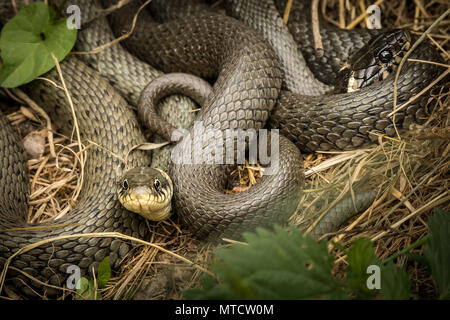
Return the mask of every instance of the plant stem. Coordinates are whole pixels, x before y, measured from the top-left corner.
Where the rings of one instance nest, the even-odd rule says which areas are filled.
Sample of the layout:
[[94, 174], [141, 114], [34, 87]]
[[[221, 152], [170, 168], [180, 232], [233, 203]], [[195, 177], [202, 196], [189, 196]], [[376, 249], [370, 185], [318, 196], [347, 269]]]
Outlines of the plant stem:
[[384, 265], [398, 257], [422, 245], [429, 240], [430, 236], [428, 233], [427, 235], [415, 242], [410, 245], [406, 248], [402, 250], [397, 252], [386, 259], [382, 261], [383, 266]]

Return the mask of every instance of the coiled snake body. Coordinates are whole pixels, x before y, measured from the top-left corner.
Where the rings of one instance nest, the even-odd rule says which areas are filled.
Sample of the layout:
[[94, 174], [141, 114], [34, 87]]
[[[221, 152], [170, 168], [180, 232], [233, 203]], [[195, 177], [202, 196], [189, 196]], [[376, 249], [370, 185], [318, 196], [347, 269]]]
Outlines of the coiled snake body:
[[[139, 57], [166, 72], [183, 71], [210, 78], [218, 77], [214, 87], [213, 95], [197, 117], [205, 126], [220, 129], [258, 129], [263, 127], [271, 114], [270, 125], [277, 128], [300, 147], [307, 150], [345, 149], [362, 145], [370, 141], [368, 131], [392, 134], [393, 122], [385, 116], [392, 111], [392, 77], [354, 93], [329, 96], [306, 97], [286, 91], [280, 92], [283, 82], [283, 73], [276, 54], [267, 42], [254, 31], [230, 18], [216, 15], [204, 14], [198, 17], [188, 17], [150, 27], [138, 24], [134, 36], [127, 40], [127, 47], [140, 46]], [[81, 233], [116, 231], [138, 237], [145, 237], [147, 231], [143, 219], [123, 209], [118, 202], [114, 187], [126, 166], [110, 153], [124, 157], [132, 147], [144, 141], [135, 116], [123, 98], [102, 78], [76, 58], [68, 57], [60, 65], [74, 102], [79, 126], [84, 140], [93, 142], [103, 148], [92, 147], [88, 154], [82, 195], [76, 208], [57, 224], [64, 227], [39, 230], [12, 230], [0, 232], [0, 263], [23, 246], [54, 236], [75, 235]], [[300, 152], [287, 138], [279, 136], [279, 171], [277, 175], [265, 177], [249, 191], [230, 196], [221, 192], [227, 174], [221, 165], [176, 165], [171, 170], [175, 191], [174, 204], [176, 211], [194, 234], [200, 237], [232, 236], [256, 225], [266, 225], [283, 220], [295, 211], [302, 182]], [[114, 268], [129, 250], [129, 244], [110, 238], [78, 238], [74, 237], [44, 244], [15, 258], [11, 265], [43, 281], [58, 285], [67, 277], [66, 270], [69, 265], [78, 265], [84, 272], [108, 255]], [[25, 228], [26, 200], [28, 188], [25, 158], [12, 129], [4, 118], [0, 117], [0, 151], [2, 164], [0, 179], [0, 225], [2, 229]], [[27, 87], [28, 92], [39, 103], [48, 107], [54, 116], [72, 127], [72, 117], [63, 91], [44, 81], [35, 81]], [[435, 75], [436, 69], [428, 65], [408, 63], [403, 69], [398, 84], [399, 105], [423, 88]], [[397, 114], [395, 119], [398, 127], [404, 127], [423, 116], [423, 102], [421, 98]], [[129, 166], [149, 165], [149, 157], [137, 150], [131, 153]], [[433, 59], [435, 52], [425, 44], [415, 57]], [[23, 287], [23, 280], [11, 269], [9, 273], [17, 286]], [[58, 82], [57, 74], [55, 69], [44, 76]], [[326, 29], [323, 38], [327, 40]]]

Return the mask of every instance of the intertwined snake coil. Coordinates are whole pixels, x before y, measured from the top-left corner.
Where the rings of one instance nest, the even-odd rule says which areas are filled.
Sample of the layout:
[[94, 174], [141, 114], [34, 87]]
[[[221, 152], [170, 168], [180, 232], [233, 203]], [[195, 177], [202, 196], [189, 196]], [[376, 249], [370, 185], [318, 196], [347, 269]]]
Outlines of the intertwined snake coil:
[[[187, 16], [165, 23], [148, 25], [143, 12], [133, 36], [127, 39], [126, 46], [136, 51], [139, 57], [165, 72], [188, 72], [209, 78], [219, 77], [214, 86], [214, 95], [197, 117], [206, 124], [220, 128], [262, 128], [269, 118], [269, 126], [280, 128], [280, 133], [293, 141], [303, 150], [344, 149], [360, 146], [370, 141], [369, 131], [393, 134], [393, 122], [385, 116], [392, 111], [393, 77], [351, 94], [329, 95], [307, 97], [285, 90], [292, 83], [285, 79], [276, 53], [258, 33], [229, 17], [206, 13], [197, 17]], [[79, 128], [85, 139], [101, 146], [88, 151], [83, 191], [76, 208], [57, 223], [67, 226], [51, 229], [52, 224], [45, 224], [49, 229], [4, 231], [28, 226], [25, 221], [27, 213], [28, 179], [25, 156], [17, 137], [4, 116], [0, 117], [1, 190], [0, 199], [0, 261], [3, 265], [7, 258], [22, 247], [51, 237], [64, 236], [68, 238], [46, 243], [14, 258], [11, 265], [42, 281], [61, 286], [66, 276], [68, 265], [78, 265], [84, 272], [108, 255], [114, 268], [129, 251], [131, 244], [114, 238], [75, 237], [81, 233], [115, 231], [144, 239], [148, 231], [142, 218], [122, 209], [113, 188], [125, 169], [125, 164], [112, 154], [125, 157], [133, 146], [145, 142], [135, 115], [124, 99], [104, 78], [73, 56], [69, 56], [60, 65], [76, 109]], [[241, 226], [262, 225], [285, 220], [295, 209], [302, 180], [300, 152], [288, 139], [280, 137], [280, 173], [274, 177], [265, 177], [249, 191], [227, 197], [221, 191], [226, 176], [221, 166], [199, 165], [173, 167], [171, 171], [175, 192], [174, 205], [184, 224], [198, 237], [242, 232]], [[373, 35], [365, 30], [345, 32], [332, 27], [321, 28], [325, 53], [319, 58], [313, 54], [308, 19], [303, 19], [304, 3], [298, 0], [292, 9], [288, 26], [293, 36], [306, 49], [305, 56], [311, 68], [320, 70], [318, 78], [331, 84], [329, 77], [351, 53], [350, 47], [357, 50]], [[142, 80], [127, 91], [127, 76], [120, 63], [133, 58], [116, 48], [109, 50], [99, 57], [89, 57], [86, 62], [97, 67], [109, 60], [117, 71], [110, 79], [131, 104], [135, 104], [145, 71], [156, 73], [140, 62], [133, 64], [133, 78]], [[73, 124], [71, 112], [67, 105], [65, 93], [46, 81], [36, 80], [26, 88], [33, 99], [48, 109], [52, 116], [71, 128]], [[406, 102], [428, 84], [436, 75], [436, 66], [408, 62], [403, 68], [398, 83], [398, 104]], [[407, 127], [411, 122], [423, 120], [425, 97], [410, 104], [395, 116], [397, 128]], [[243, 1], [257, 22], [270, 24], [276, 13], [273, 5], [263, 8], [272, 11], [259, 20], [256, 1]], [[438, 60], [437, 52], [425, 42], [411, 57], [419, 59]], [[140, 151], [130, 153], [128, 166], [144, 166], [150, 163], [148, 155]], [[29, 292], [20, 276], [10, 270], [8, 274], [15, 285]], [[44, 76], [58, 83], [58, 74], [54, 69]], [[309, 85], [310, 90], [323, 92], [327, 86]], [[90, 38], [95, 31], [87, 28], [80, 37]], [[277, 9], [284, 10], [285, 1], [276, 1]], [[88, 10], [89, 2], [78, 1]], [[230, 1], [231, 5], [239, 6], [239, 2]], [[35, 288], [41, 284], [30, 282]], [[132, 14], [122, 16], [129, 20]]]

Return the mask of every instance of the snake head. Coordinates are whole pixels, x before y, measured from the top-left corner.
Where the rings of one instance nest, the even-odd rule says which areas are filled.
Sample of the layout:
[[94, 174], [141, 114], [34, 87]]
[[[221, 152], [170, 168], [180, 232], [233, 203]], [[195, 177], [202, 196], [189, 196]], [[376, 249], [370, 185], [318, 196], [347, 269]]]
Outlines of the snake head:
[[368, 86], [372, 83], [386, 79], [397, 67], [405, 53], [409, 50], [411, 42], [411, 36], [408, 31], [395, 29], [380, 34], [371, 39], [369, 43], [356, 52], [344, 65], [340, 71], [340, 76], [344, 87], [339, 88], [340, 91], [349, 92], [353, 92]]
[[147, 219], [155, 221], [159, 221], [167, 219], [171, 214], [171, 201], [173, 193], [173, 185], [169, 176], [163, 171], [159, 169], [146, 167], [140, 167], [128, 170], [119, 181], [116, 186], [116, 190], [118, 195], [119, 200], [124, 207], [128, 210], [139, 214]]

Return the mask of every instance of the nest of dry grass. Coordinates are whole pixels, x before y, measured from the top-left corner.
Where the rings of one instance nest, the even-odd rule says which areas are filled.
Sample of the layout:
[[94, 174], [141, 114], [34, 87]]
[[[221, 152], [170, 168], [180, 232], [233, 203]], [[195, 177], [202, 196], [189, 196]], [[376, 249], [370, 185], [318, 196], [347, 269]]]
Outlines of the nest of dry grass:
[[[306, 186], [304, 195], [299, 205], [302, 215], [292, 216], [291, 223], [305, 229], [312, 225], [339, 195], [349, 192], [357, 192], [362, 185], [366, 188], [376, 188], [378, 192], [376, 201], [363, 213], [329, 237], [334, 241], [338, 241], [346, 248], [356, 239], [366, 237], [372, 240], [379, 258], [383, 259], [407, 247], [428, 234], [426, 223], [427, 217], [436, 206], [450, 211], [449, 174], [450, 142], [449, 83], [442, 82], [433, 88], [427, 107], [433, 111], [427, 123], [413, 128], [406, 134], [392, 138], [379, 136], [379, 144], [367, 149], [342, 153], [305, 155]], [[180, 291], [197, 285], [197, 280], [213, 251], [213, 246], [200, 244], [180, 230], [178, 221], [174, 218], [165, 222], [149, 223], [151, 237], [146, 241], [156, 246], [142, 244], [130, 252], [121, 270], [103, 291], [104, 299], [150, 298], [155, 299], [181, 299]], [[8, 116], [23, 138], [36, 135], [41, 146], [34, 158], [29, 160], [31, 190], [29, 222], [40, 222], [56, 220], [74, 207], [82, 184], [81, 174], [83, 162], [76, 142], [55, 132], [48, 119], [39, 109], [16, 99], [15, 108]], [[387, 1], [379, 0], [374, 3], [380, 6], [385, 26], [405, 28], [421, 33], [448, 8], [447, 0], [423, 1]], [[367, 1], [322, 0], [319, 7], [328, 21], [343, 28], [365, 27], [365, 19], [362, 14], [367, 6]], [[422, 267], [409, 261], [404, 257], [398, 257], [397, 266], [406, 267], [412, 276], [413, 290], [421, 297], [432, 298], [436, 296], [435, 284]], [[426, 36], [436, 44], [447, 64], [449, 60], [449, 21], [447, 17]], [[336, 257], [336, 274], [342, 276], [345, 272], [346, 261], [342, 251], [332, 249]], [[419, 247], [413, 251], [420, 254], [423, 248]], [[63, 292], [61, 300], [67, 296]], [[10, 297], [18, 298], [11, 293]]]
[[[429, 214], [437, 207], [450, 211], [449, 185], [450, 181], [450, 144], [449, 83], [445, 79], [431, 90], [427, 106], [428, 110], [432, 110], [428, 121], [422, 125], [416, 125], [407, 132], [393, 138], [379, 136], [378, 144], [366, 150], [358, 150], [333, 156], [323, 162], [324, 155], [315, 156], [310, 155], [305, 163], [307, 171], [311, 175], [307, 180], [307, 190], [300, 204], [303, 216], [293, 218], [293, 223], [306, 229], [330, 207], [330, 203], [340, 195], [363, 188], [374, 188], [378, 190], [376, 201], [363, 213], [345, 225], [330, 238], [334, 241], [338, 241], [345, 247], [349, 247], [354, 240], [363, 237], [369, 238], [373, 242], [378, 258], [384, 259], [406, 248], [424, 237], [428, 232], [426, 221]], [[427, 1], [415, 0], [413, 4], [402, 1], [375, 1], [380, 6], [383, 17], [383, 24], [390, 27], [407, 28], [421, 35], [449, 6], [443, 1]], [[325, 15], [337, 25], [348, 28], [354, 26], [354, 21], [360, 21], [361, 13], [365, 11], [364, 1], [322, 1], [330, 6], [325, 11]], [[415, 262], [409, 262], [405, 256], [400, 256], [396, 261], [398, 266], [407, 269], [411, 276], [413, 290], [420, 297], [431, 298], [437, 295], [435, 284], [426, 272], [425, 268]], [[449, 62], [449, 22], [448, 17], [426, 35], [440, 51], [444, 61]], [[337, 249], [332, 249], [336, 256], [336, 274], [344, 274], [346, 267], [345, 255]], [[421, 255], [423, 245], [411, 251]], [[320, 168], [329, 166], [325, 171]]]

